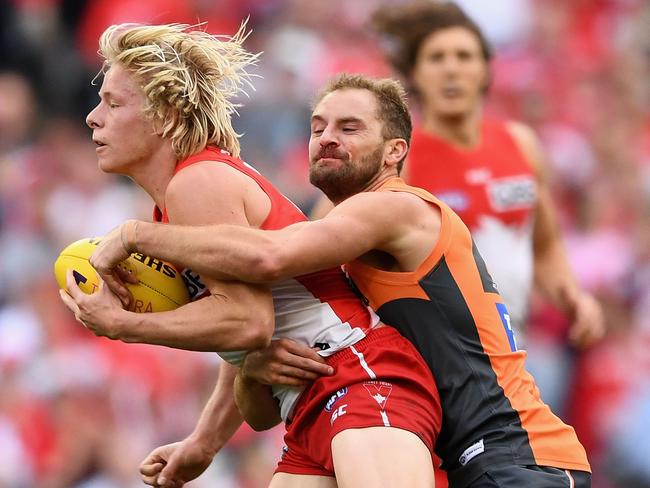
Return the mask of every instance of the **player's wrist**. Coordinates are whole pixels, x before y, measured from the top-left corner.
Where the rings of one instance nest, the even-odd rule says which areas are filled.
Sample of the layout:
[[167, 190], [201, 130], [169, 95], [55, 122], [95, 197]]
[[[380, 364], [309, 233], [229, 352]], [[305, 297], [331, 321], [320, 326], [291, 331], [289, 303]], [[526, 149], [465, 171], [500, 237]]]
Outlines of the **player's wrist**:
[[194, 430], [186, 439], [187, 442], [199, 448], [204, 454], [206, 456], [214, 457], [217, 453], [225, 444], [226, 440], [222, 440], [218, 433], [210, 431]]
[[130, 254], [137, 250], [137, 236], [138, 220], [128, 220], [120, 227], [120, 235], [122, 244], [124, 249], [126, 253]]
[[113, 319], [113, 329], [115, 336], [114, 338], [126, 343], [153, 343], [148, 340], [146, 331], [147, 329], [144, 323], [144, 320], [148, 314], [139, 314], [132, 311], [120, 308]]

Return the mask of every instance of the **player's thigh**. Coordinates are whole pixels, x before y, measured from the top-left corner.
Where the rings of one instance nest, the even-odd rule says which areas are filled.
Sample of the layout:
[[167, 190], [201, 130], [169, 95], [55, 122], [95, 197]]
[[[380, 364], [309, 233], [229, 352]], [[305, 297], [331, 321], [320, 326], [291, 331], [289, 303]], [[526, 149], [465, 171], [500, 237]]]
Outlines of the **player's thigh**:
[[274, 475], [268, 488], [337, 488], [336, 479], [332, 477], [311, 475], [302, 475], [279, 472], [274, 474]]
[[378, 488], [432, 488], [435, 484], [431, 453], [422, 440], [415, 434], [406, 430], [390, 427], [372, 427], [360, 429], [347, 429], [337, 434], [333, 439], [331, 445], [334, 468], [339, 488], [369, 487]]

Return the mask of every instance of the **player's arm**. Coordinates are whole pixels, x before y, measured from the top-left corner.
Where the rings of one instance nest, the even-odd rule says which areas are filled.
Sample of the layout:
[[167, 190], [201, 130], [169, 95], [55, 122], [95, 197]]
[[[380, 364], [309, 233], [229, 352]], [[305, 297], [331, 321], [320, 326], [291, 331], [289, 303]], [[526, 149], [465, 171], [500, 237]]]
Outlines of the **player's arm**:
[[603, 316], [599, 305], [593, 297], [582, 289], [572, 272], [562, 240], [545, 173], [545, 158], [539, 141], [533, 131], [525, 125], [513, 123], [508, 126], [524, 155], [536, 171], [538, 183], [538, 198], [533, 233], [534, 273], [535, 285], [550, 302], [564, 312], [574, 322], [569, 337], [579, 345], [586, 345], [602, 337], [604, 330]]
[[194, 430], [188, 437], [179, 442], [158, 447], [151, 452], [143, 461], [140, 466], [140, 471], [143, 482], [152, 486], [176, 486], [190, 481], [201, 475], [210, 464], [216, 454], [234, 434], [243, 421], [242, 417], [234, 402], [233, 385], [237, 372], [237, 368], [224, 362], [220, 367], [218, 379], [215, 388], [203, 410]]
[[244, 420], [234, 403], [234, 380], [238, 372], [238, 368], [224, 361], [220, 366], [217, 384], [203, 410], [191, 436], [207, 449], [213, 455], [219, 451], [234, 434]]
[[[96, 334], [128, 342], [139, 342], [200, 351], [224, 351], [244, 349], [254, 349], [266, 346], [270, 341], [274, 325], [273, 303], [268, 287], [202, 277], [211, 292], [210, 296], [168, 312], [140, 314], [123, 310], [107, 287], [92, 295], [85, 295], [68, 276], [68, 288], [72, 299], [62, 296], [79, 320]], [[166, 204], [170, 220], [190, 225], [201, 225], [219, 223], [227, 223], [237, 227], [249, 225], [246, 204], [249, 194], [260, 188], [247, 186], [252, 180], [231, 168], [219, 165], [199, 165], [182, 170], [169, 184], [166, 195]]]
[[217, 275], [234, 277], [247, 282], [266, 283], [340, 265], [356, 258], [373, 249], [394, 253], [419, 225], [414, 217], [413, 204], [415, 197], [394, 192], [368, 192], [355, 195], [338, 205], [324, 218], [317, 221], [299, 223], [277, 231], [265, 231], [229, 225], [202, 227], [184, 227], [174, 226], [167, 233], [154, 224], [138, 223], [135, 232], [127, 232], [135, 240], [128, 243], [129, 248], [148, 254], [162, 253], [161, 258], [172, 261], [179, 260], [202, 275]]
[[235, 402], [246, 422], [256, 431], [268, 430], [281, 422], [280, 410], [277, 400], [272, 396], [271, 386], [260, 383], [249, 377], [243, 377], [240, 371], [235, 380], [234, 393]]
[[283, 338], [278, 340], [274, 340], [269, 347], [248, 353], [239, 371], [235, 385], [236, 402], [246, 421], [255, 430], [265, 430], [274, 426], [281, 421], [278, 405], [271, 393], [270, 385], [283, 385], [297, 387], [305, 387], [312, 381], [322, 375], [329, 375], [335, 372], [314, 349], [287, 338]]

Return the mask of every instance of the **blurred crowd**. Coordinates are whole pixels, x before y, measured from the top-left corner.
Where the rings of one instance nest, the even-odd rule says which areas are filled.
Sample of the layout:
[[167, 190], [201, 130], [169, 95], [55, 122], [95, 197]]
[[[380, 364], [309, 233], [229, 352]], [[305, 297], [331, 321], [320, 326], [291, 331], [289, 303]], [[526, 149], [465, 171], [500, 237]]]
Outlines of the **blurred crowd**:
[[[216, 355], [121, 343], [97, 338], [79, 325], [59, 301], [52, 265], [59, 251], [75, 239], [101, 235], [129, 217], [149, 218], [151, 211], [150, 199], [128, 180], [100, 173], [84, 116], [98, 100], [95, 77], [101, 66], [96, 53], [99, 34], [110, 24], [124, 22], [207, 22], [207, 31], [232, 35], [246, 16], [253, 31], [246, 45], [251, 51], [263, 51], [254, 88], [244, 100], [234, 124], [242, 137], [242, 157], [266, 175], [307, 212], [320, 195], [307, 183], [307, 145], [311, 95], [333, 72], [348, 71], [383, 76], [392, 74], [383, 58], [380, 41], [366, 27], [370, 13], [385, 0], [55, 0], [5, 0], [0, 3], [0, 488], [126, 488], [140, 485], [137, 464], [154, 447], [189, 435], [215, 380], [220, 362]], [[567, 319], [539, 299], [534, 304], [529, 341], [531, 367], [538, 373], [543, 397], [575, 427], [591, 458], [595, 488], [650, 487], [650, 302], [650, 3], [646, 0], [504, 0], [487, 2], [459, 1], [487, 32], [496, 52], [486, 110], [495, 116], [520, 120], [537, 129], [549, 157], [547, 169], [570, 260], [581, 283], [603, 302], [609, 332], [605, 340], [586, 351], [569, 350], [565, 345]], [[243, 427], [206, 473], [188, 487], [256, 488], [267, 484], [282, 447], [282, 427], [260, 435]]]

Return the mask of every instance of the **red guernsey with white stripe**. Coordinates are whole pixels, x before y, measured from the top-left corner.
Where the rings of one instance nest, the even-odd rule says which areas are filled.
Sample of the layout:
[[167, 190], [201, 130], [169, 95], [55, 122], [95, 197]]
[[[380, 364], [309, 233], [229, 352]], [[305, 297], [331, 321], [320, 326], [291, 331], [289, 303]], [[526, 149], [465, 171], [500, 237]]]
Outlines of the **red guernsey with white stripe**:
[[[273, 339], [288, 338], [312, 347], [318, 347], [322, 356], [327, 357], [363, 339], [368, 331], [378, 323], [378, 317], [361, 302], [351, 289], [344, 274], [339, 267], [326, 270], [275, 283], [271, 286], [275, 315], [275, 328]], [[306, 221], [305, 215], [254, 168], [224, 151], [211, 147], [178, 163], [176, 173], [193, 164], [212, 161], [216, 164], [225, 164], [242, 172], [254, 180], [270, 199], [271, 209], [261, 228], [265, 230], [278, 230], [295, 223]], [[285, 387], [274, 387], [274, 394], [280, 402], [282, 418], [286, 420], [300, 394], [301, 389]], [[184, 269], [183, 274], [195, 298], [203, 297], [207, 291], [196, 274]], [[243, 361], [246, 351], [219, 353], [222, 358], [237, 366]], [[168, 222], [166, 211], [154, 211], [154, 220]]]

